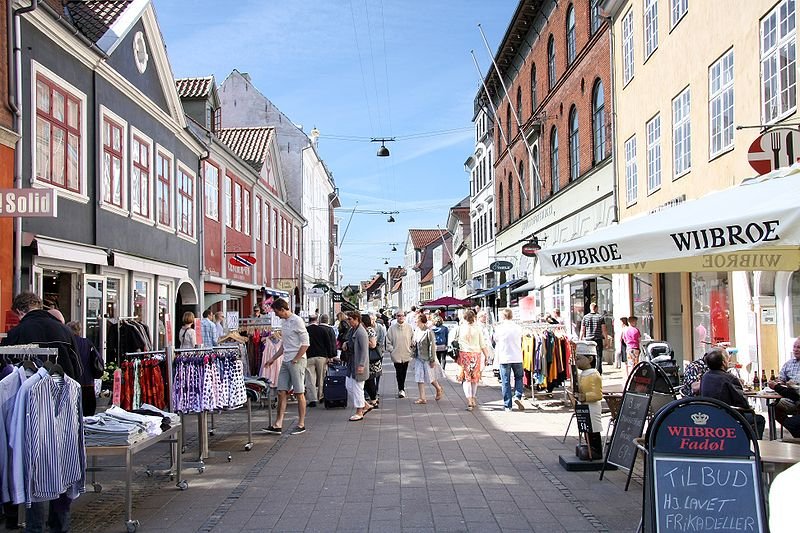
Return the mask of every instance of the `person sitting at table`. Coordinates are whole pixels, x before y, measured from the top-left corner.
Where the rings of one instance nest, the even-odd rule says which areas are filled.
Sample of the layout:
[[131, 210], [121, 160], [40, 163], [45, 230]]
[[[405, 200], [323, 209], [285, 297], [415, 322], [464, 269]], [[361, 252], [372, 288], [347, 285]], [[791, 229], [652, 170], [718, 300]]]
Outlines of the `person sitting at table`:
[[787, 418], [791, 415], [800, 415], [800, 394], [797, 392], [800, 387], [800, 337], [794, 339], [792, 350], [792, 357], [782, 366], [777, 380], [768, 382], [768, 386], [783, 397], [775, 405], [775, 419], [785, 427], [787, 427]]
[[740, 380], [735, 376], [727, 372], [728, 363], [727, 353], [721, 348], [713, 348], [703, 356], [709, 370], [702, 376], [700, 388], [700, 396], [716, 399], [732, 407], [743, 409], [741, 413], [755, 431], [758, 439], [762, 439], [765, 426], [765, 420], [763, 416], [754, 413], [745, 396]]

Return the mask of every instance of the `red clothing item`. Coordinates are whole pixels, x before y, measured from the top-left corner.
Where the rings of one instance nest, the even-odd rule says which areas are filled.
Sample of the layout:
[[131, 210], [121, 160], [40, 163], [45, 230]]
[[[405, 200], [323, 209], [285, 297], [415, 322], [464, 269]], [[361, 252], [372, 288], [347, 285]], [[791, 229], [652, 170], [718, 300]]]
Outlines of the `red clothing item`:
[[634, 349], [639, 350], [640, 348], [640, 342], [641, 334], [637, 327], [633, 326], [628, 326], [621, 335], [625, 343], [628, 350]]

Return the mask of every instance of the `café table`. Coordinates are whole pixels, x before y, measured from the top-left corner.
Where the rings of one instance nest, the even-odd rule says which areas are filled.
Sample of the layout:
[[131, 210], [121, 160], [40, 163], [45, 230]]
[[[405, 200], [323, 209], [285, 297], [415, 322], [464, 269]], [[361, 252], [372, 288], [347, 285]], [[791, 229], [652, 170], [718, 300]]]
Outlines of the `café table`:
[[772, 481], [777, 474], [800, 462], [800, 444], [775, 440], [759, 440], [758, 442], [760, 455], [764, 473], [765, 486], [768, 491]]
[[747, 398], [759, 400], [766, 400], [768, 416], [769, 439], [772, 441], [776, 440], [777, 436], [777, 432], [775, 414], [775, 404], [783, 397], [774, 391], [745, 391], [745, 395]]

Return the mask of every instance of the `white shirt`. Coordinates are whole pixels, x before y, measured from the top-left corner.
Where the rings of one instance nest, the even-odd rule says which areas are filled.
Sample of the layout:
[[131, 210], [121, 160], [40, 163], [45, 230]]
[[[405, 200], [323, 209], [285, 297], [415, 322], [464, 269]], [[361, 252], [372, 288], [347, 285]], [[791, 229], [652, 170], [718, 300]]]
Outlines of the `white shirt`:
[[770, 487], [769, 494], [769, 528], [774, 533], [785, 533], [797, 531], [797, 516], [796, 512], [797, 498], [797, 488], [800, 483], [800, 462], [776, 476]]
[[522, 334], [522, 328], [514, 322], [509, 320], [504, 320], [495, 327], [493, 336], [495, 343], [494, 351], [496, 360], [499, 364], [522, 363], [523, 359], [521, 344]]
[[291, 314], [287, 319], [283, 320], [281, 325], [283, 348], [283, 362], [290, 362], [296, 357], [298, 352], [302, 346], [309, 346], [310, 342], [305, 323], [302, 318], [295, 314]]

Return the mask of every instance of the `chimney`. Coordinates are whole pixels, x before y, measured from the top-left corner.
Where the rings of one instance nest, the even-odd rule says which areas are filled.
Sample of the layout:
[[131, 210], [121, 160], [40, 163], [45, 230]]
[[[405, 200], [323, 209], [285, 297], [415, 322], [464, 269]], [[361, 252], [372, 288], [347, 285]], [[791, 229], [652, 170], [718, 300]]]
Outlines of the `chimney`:
[[242, 77], [249, 83], [252, 84], [252, 80], [250, 75], [246, 72], [242, 72], [244, 73], [241, 73]]

